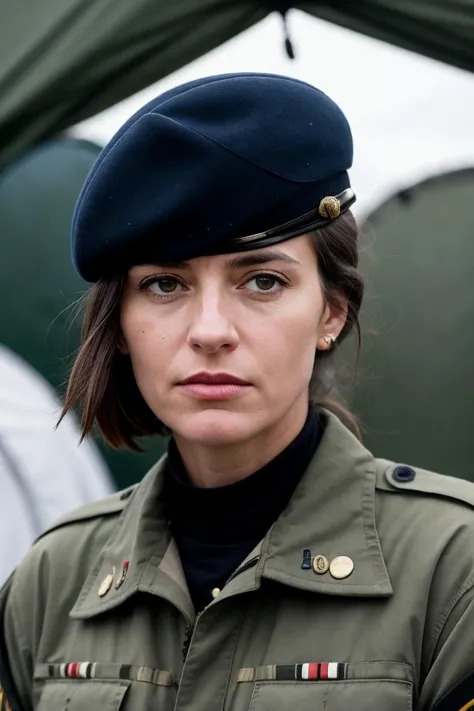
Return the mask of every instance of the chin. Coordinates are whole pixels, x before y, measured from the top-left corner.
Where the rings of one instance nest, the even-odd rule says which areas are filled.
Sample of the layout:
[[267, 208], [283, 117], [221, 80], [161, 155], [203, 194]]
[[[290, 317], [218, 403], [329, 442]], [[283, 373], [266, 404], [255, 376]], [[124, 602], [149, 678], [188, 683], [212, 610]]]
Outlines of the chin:
[[172, 431], [185, 440], [196, 442], [209, 446], [232, 445], [251, 438], [257, 431], [255, 420], [250, 414], [236, 413], [215, 409], [211, 409], [203, 412], [177, 416], [170, 425]]

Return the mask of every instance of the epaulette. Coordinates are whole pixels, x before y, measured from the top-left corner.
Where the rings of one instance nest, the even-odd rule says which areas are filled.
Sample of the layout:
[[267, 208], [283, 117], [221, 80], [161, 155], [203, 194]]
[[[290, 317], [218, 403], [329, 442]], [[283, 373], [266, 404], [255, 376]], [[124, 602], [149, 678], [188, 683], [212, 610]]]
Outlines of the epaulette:
[[134, 485], [117, 492], [105, 498], [85, 505], [71, 511], [58, 519], [37, 538], [37, 541], [53, 531], [64, 526], [74, 523], [114, 514], [121, 512], [127, 505], [139, 485]]
[[377, 459], [377, 475], [376, 488], [382, 490], [393, 492], [397, 490], [405, 492], [411, 492], [447, 498], [474, 507], [474, 483], [460, 478], [444, 475], [402, 464], [398, 464], [385, 460]]

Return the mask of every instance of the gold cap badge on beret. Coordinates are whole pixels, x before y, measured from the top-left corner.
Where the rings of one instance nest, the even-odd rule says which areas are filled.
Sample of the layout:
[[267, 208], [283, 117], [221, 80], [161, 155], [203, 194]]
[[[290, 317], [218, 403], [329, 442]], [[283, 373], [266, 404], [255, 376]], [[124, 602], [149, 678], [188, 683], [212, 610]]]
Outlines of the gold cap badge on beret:
[[339, 199], [333, 196], [328, 196], [323, 198], [320, 202], [319, 207], [319, 212], [322, 217], [326, 218], [333, 219], [337, 218], [340, 214], [340, 208], [341, 204]]

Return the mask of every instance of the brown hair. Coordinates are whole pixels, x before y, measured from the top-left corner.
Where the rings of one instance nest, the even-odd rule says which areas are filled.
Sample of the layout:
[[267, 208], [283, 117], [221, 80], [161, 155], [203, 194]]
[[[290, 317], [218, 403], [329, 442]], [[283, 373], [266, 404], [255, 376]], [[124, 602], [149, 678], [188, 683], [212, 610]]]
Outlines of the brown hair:
[[[96, 423], [108, 443], [113, 447], [125, 447], [134, 451], [141, 451], [136, 439], [146, 435], [169, 434], [169, 430], [154, 414], [145, 402], [137, 386], [129, 357], [121, 354], [117, 347], [120, 337], [120, 303], [125, 277], [120, 275], [100, 280], [92, 287], [85, 298], [85, 309], [82, 332], [82, 343], [72, 368], [61, 418], [76, 405], [82, 406], [82, 437], [86, 436]], [[347, 319], [336, 346], [330, 351], [318, 351], [310, 386], [311, 397], [318, 404], [335, 412], [356, 435], [361, 436], [356, 420], [335, 395], [334, 361], [340, 344], [355, 327], [358, 360], [361, 337], [358, 315], [363, 295], [363, 280], [358, 271], [357, 228], [353, 215], [348, 211], [332, 223], [311, 233], [310, 237], [318, 258], [320, 276], [326, 301], [337, 307], [348, 304]]]
[[335, 221], [322, 228], [311, 233], [310, 237], [317, 256], [319, 273], [326, 302], [337, 308], [347, 307], [347, 316], [345, 324], [338, 338], [336, 347], [328, 351], [317, 351], [310, 386], [310, 397], [314, 403], [331, 411], [362, 441], [362, 434], [357, 419], [347, 408], [339, 391], [337, 378], [342, 379], [342, 364], [339, 358], [341, 344], [352, 332], [355, 336], [356, 359], [351, 380], [353, 385], [358, 368], [362, 337], [359, 315], [364, 293], [364, 280], [358, 269], [358, 228], [353, 214], [349, 210]]

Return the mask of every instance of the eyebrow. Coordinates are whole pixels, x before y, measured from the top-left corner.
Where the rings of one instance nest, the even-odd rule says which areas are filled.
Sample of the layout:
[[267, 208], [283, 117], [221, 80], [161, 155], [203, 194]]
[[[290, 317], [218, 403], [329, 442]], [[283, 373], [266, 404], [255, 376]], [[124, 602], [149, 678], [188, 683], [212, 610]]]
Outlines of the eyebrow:
[[230, 263], [230, 268], [240, 268], [258, 265], [274, 261], [281, 261], [294, 264], [300, 266], [300, 262], [283, 252], [276, 250], [259, 253], [247, 253], [233, 259]]
[[[300, 262], [285, 253], [278, 250], [256, 253], [246, 253], [231, 260], [227, 266], [233, 269], [249, 267], [274, 261], [281, 261], [301, 266]], [[189, 262], [160, 262], [155, 265], [164, 268], [187, 269], [191, 266]]]

